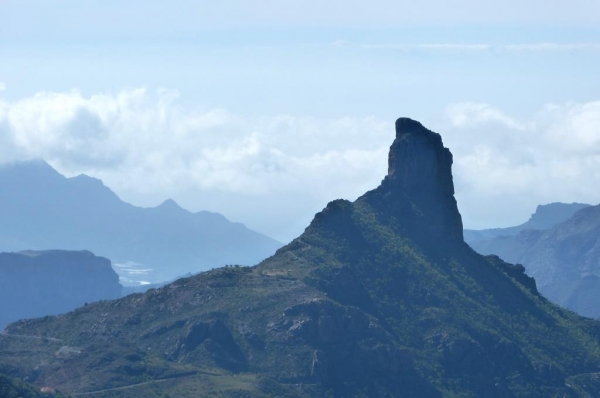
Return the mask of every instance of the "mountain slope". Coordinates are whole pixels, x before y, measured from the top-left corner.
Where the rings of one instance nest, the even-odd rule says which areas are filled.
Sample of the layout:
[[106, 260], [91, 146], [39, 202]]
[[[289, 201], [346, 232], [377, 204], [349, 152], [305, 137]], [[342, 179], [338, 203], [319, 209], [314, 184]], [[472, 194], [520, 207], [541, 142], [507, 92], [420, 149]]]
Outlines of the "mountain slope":
[[[546, 297], [559, 304], [582, 315], [600, 319], [600, 308], [597, 304], [600, 299], [600, 206], [578, 205], [564, 205], [563, 210], [573, 210], [581, 208], [561, 222], [544, 229], [520, 229], [515, 235], [500, 235], [490, 238], [467, 242], [477, 251], [482, 254], [496, 254], [506, 261], [521, 263], [525, 266], [527, 274], [535, 278], [539, 289]], [[570, 211], [564, 211], [563, 216], [569, 215]]]
[[235, 263], [251, 265], [271, 255], [281, 244], [238, 223], [232, 223], [219, 214], [207, 212], [189, 213], [170, 199], [155, 208], [138, 208], [122, 201], [99, 180], [83, 175], [72, 178], [65, 178], [43, 161], [9, 164], [0, 167], [0, 234], [0, 251], [42, 250], [53, 249], [88, 250], [112, 260], [114, 264], [122, 264], [116, 270], [126, 278], [156, 282], [169, 280], [189, 272], [196, 272], [218, 266]]
[[527, 272], [538, 280], [543, 293], [552, 300], [584, 315], [600, 319], [600, 308], [598, 304], [600, 297], [600, 206], [592, 206], [578, 212], [568, 220], [538, 235], [536, 239], [525, 250], [518, 260], [526, 266]]
[[5, 398], [49, 398], [56, 397], [54, 398], [62, 397], [62, 395], [58, 393], [50, 391], [46, 391], [42, 392], [40, 388], [36, 388], [23, 382], [0, 375], [0, 397]]
[[[254, 268], [228, 267], [185, 278], [157, 290], [84, 307], [67, 315], [10, 324], [0, 346], [0, 366], [13, 374], [72, 393], [142, 384], [120, 392], [120, 396], [149, 396], [167, 393], [176, 396], [317, 396], [492, 397], [597, 396], [600, 365], [600, 324], [554, 306], [538, 294], [534, 280], [525, 275], [523, 267], [506, 264], [498, 258], [478, 255], [462, 239], [462, 223], [455, 201], [451, 172], [452, 156], [439, 136], [409, 118], [396, 121], [396, 138], [390, 150], [388, 174], [379, 187], [353, 202], [335, 200], [317, 215], [302, 235]], [[57, 340], [24, 344], [16, 335], [51, 336]], [[67, 345], [80, 351], [64, 358], [55, 354]], [[148, 379], [164, 381], [149, 386]]]

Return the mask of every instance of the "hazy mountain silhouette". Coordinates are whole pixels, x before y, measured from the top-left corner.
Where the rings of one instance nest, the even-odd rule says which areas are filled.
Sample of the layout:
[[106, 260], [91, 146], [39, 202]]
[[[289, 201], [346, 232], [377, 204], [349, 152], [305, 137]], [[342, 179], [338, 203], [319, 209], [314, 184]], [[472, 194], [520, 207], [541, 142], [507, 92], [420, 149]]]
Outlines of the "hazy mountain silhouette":
[[112, 268], [109, 260], [95, 256], [88, 251], [75, 252], [55, 250], [38, 252], [32, 251], [17, 253], [0, 253], [0, 331], [7, 323], [26, 318], [33, 318], [67, 312], [88, 303], [100, 300], [115, 299], [121, 297], [122, 287], [119, 283], [118, 276]]
[[[481, 254], [498, 254], [491, 252], [489, 248], [494, 248], [506, 241], [506, 237], [512, 237], [525, 230], [545, 230], [565, 221], [575, 214], [577, 211], [590, 206], [589, 204], [575, 203], [570, 204], [557, 202], [544, 205], [538, 205], [535, 212], [531, 216], [529, 220], [524, 223], [517, 226], [502, 228], [497, 228], [478, 230], [464, 229], [464, 235], [465, 241]], [[506, 251], [512, 251], [508, 247]]]
[[64, 177], [43, 161], [16, 163], [0, 166], [0, 251], [42, 250], [51, 249], [88, 250], [112, 260], [113, 264], [124, 264], [119, 271], [123, 276], [129, 268], [134, 278], [148, 269], [154, 270], [149, 274], [136, 277], [153, 282], [168, 280], [190, 272], [195, 272], [232, 263], [251, 265], [271, 255], [281, 244], [238, 223], [232, 223], [220, 214], [203, 211], [192, 213], [180, 207], [171, 199], [154, 208], [139, 208], [124, 202], [99, 180], [83, 175], [71, 178]]
[[[10, 334], [57, 337], [61, 342], [27, 342], [5, 335], [0, 346], [0, 367], [10, 365], [13, 376], [28, 377], [37, 384], [56, 386], [69, 393], [89, 392], [124, 386], [136, 386], [119, 392], [128, 396], [194, 396], [387, 397], [544, 397], [599, 396], [598, 373], [600, 369], [600, 324], [555, 306], [538, 294], [534, 280], [524, 274], [524, 268], [475, 253], [463, 240], [461, 218], [456, 206], [451, 172], [452, 156], [439, 136], [409, 118], [396, 121], [396, 138], [390, 149], [388, 174], [379, 187], [353, 201], [335, 200], [316, 216], [301, 236], [255, 267], [228, 267], [185, 278], [155, 290], [81, 308], [65, 316], [15, 323], [6, 328]], [[64, 357], [55, 355], [67, 342], [81, 351]], [[164, 383], [147, 383], [154, 379], [170, 380]]]
[[[552, 209], [561, 209], [560, 217], [556, 217], [547, 223], [527, 224], [528, 228], [515, 227], [507, 230], [517, 233], [510, 235], [498, 235], [491, 238], [467, 241], [474, 249], [483, 254], [496, 254], [506, 261], [523, 264], [528, 274], [536, 279], [540, 292], [553, 301], [582, 315], [596, 318], [600, 318], [600, 255], [600, 206], [593, 206], [578, 204], [551, 204]], [[502, 231], [506, 229], [474, 231], [485, 234], [489, 231]], [[465, 231], [465, 237], [474, 237]]]

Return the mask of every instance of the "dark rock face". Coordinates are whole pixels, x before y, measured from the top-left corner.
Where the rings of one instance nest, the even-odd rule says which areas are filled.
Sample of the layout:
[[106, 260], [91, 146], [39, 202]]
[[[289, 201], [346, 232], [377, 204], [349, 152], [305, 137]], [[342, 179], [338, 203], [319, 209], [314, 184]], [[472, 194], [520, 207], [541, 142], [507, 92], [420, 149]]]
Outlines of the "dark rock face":
[[[220, 320], [215, 320], [210, 322], [200, 322], [193, 324], [189, 327], [188, 332], [178, 343], [175, 351], [173, 357], [182, 360], [190, 360], [198, 355], [198, 348], [201, 347], [200, 353], [208, 353], [210, 358], [214, 361], [214, 365], [236, 372], [244, 370], [247, 365], [246, 360], [243, 354], [226, 325]], [[188, 358], [184, 358], [187, 353]]]
[[396, 121], [396, 138], [390, 149], [388, 163], [388, 174], [384, 180], [381, 188], [386, 189], [401, 200], [410, 202], [421, 211], [414, 221], [414, 229], [423, 224], [427, 229], [429, 233], [435, 236], [462, 242], [462, 222], [455, 198], [451, 167], [453, 162], [452, 153], [444, 147], [440, 135], [425, 128], [419, 122], [406, 118], [401, 118]]
[[89, 252], [72, 252], [55, 250], [57, 251], [10, 253], [0, 253], [0, 329], [10, 322], [25, 318], [32, 318], [63, 313], [74, 309], [85, 304], [101, 300], [115, 299], [120, 297], [122, 288], [109, 260], [95, 256]]
[[395, 122], [396, 132], [396, 138], [390, 149], [388, 161], [388, 172], [387, 179], [391, 180], [394, 185], [408, 194], [417, 195], [454, 196], [454, 191], [451, 171], [452, 161], [452, 155], [448, 149], [444, 147], [440, 135], [427, 129], [419, 122], [406, 118], [400, 118]]

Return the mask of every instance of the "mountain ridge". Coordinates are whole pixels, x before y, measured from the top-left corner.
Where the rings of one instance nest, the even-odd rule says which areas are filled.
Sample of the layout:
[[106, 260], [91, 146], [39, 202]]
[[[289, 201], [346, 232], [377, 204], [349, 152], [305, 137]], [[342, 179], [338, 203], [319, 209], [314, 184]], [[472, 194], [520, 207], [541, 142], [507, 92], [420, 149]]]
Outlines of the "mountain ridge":
[[[561, 214], [554, 214], [554, 219], [536, 224], [541, 229], [528, 229], [531, 223], [511, 228], [479, 231], [465, 231], [466, 240], [475, 250], [484, 255], [493, 254], [500, 256], [503, 260], [524, 265], [528, 274], [536, 278], [541, 292], [552, 301], [584, 316], [600, 319], [600, 309], [596, 304], [600, 297], [600, 268], [596, 265], [600, 260], [600, 206], [593, 206], [582, 204], [555, 204], [545, 205], [545, 207], [560, 205], [562, 209]], [[538, 214], [538, 219], [542, 217], [537, 210], [530, 221]], [[474, 237], [473, 232], [480, 234]]]
[[535, 211], [525, 223], [512, 227], [481, 229], [483, 230], [464, 229], [465, 240], [477, 250], [481, 248], [482, 254], [489, 254], [485, 248], [486, 242], [496, 238], [515, 236], [520, 232], [526, 230], [545, 230], [550, 228], [565, 221], [571, 217], [578, 211], [591, 205], [577, 202], [569, 203], [555, 202], [537, 206]]
[[69, 393], [91, 392], [171, 377], [172, 381], [151, 389], [143, 384], [122, 396], [158, 396], [164, 393], [182, 396], [390, 397], [439, 397], [594, 396], [600, 392], [597, 376], [600, 371], [600, 324], [557, 307], [538, 294], [534, 280], [526, 275], [522, 266], [508, 264], [497, 257], [477, 255], [462, 239], [462, 224], [455, 201], [451, 171], [452, 158], [439, 136], [410, 119], [398, 119], [397, 136], [390, 150], [390, 170], [381, 185], [353, 201], [334, 200], [316, 215], [303, 234], [254, 267], [224, 267], [179, 280], [164, 287], [110, 302], [96, 303], [62, 316], [15, 323], [6, 328], [11, 335], [54, 336], [70, 346], [80, 347], [80, 353], [66, 358], [56, 357], [58, 344], [24, 346], [7, 335], [0, 345], [0, 367], [9, 370], [13, 376], [28, 377], [39, 385], [50, 385]]
[[220, 214], [203, 211], [192, 213], [182, 208], [172, 200], [167, 200], [153, 208], [137, 207], [123, 201], [98, 179], [84, 175], [67, 178], [42, 161], [16, 163], [0, 166], [0, 218], [4, 219], [0, 227], [0, 251], [43, 250], [52, 249], [89, 250], [99, 255], [110, 258], [115, 263], [142, 263], [144, 269], [152, 269], [148, 275], [120, 275], [125, 278], [143, 278], [149, 282], [161, 282], [189, 272], [196, 272], [227, 264], [237, 263], [250, 265], [263, 259], [281, 247], [281, 243], [248, 228], [242, 224], [231, 222]]

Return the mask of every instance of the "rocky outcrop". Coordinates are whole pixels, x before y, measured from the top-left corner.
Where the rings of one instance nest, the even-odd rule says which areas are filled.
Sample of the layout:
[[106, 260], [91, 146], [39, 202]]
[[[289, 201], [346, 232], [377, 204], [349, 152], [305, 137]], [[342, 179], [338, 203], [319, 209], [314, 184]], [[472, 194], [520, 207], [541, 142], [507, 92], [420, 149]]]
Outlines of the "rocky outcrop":
[[461, 242], [463, 238], [462, 220], [454, 196], [454, 188], [452, 176], [452, 169], [453, 158], [451, 152], [444, 146], [440, 135], [427, 129], [419, 122], [406, 118], [401, 118], [396, 121], [396, 137], [390, 149], [388, 163], [388, 173], [381, 186], [378, 190], [386, 191], [393, 196], [397, 202], [394, 207], [405, 209], [403, 222], [410, 222], [411, 232], [415, 233], [420, 229], [427, 229], [426, 234]]
[[74, 309], [85, 304], [100, 300], [115, 299], [121, 296], [121, 287], [118, 276], [112, 268], [109, 260], [85, 251], [77, 252], [55, 250], [39, 252], [32, 251], [17, 253], [0, 253], [0, 329], [10, 322], [25, 318], [32, 318], [63, 313]]
[[208, 322], [198, 322], [190, 325], [186, 334], [178, 342], [172, 357], [187, 361], [193, 360], [197, 362], [202, 362], [198, 357], [196, 350], [209, 354], [209, 358], [213, 360], [215, 365], [236, 372], [244, 370], [247, 365], [246, 360], [241, 350], [234, 339], [230, 331], [222, 320], [219, 319]]

